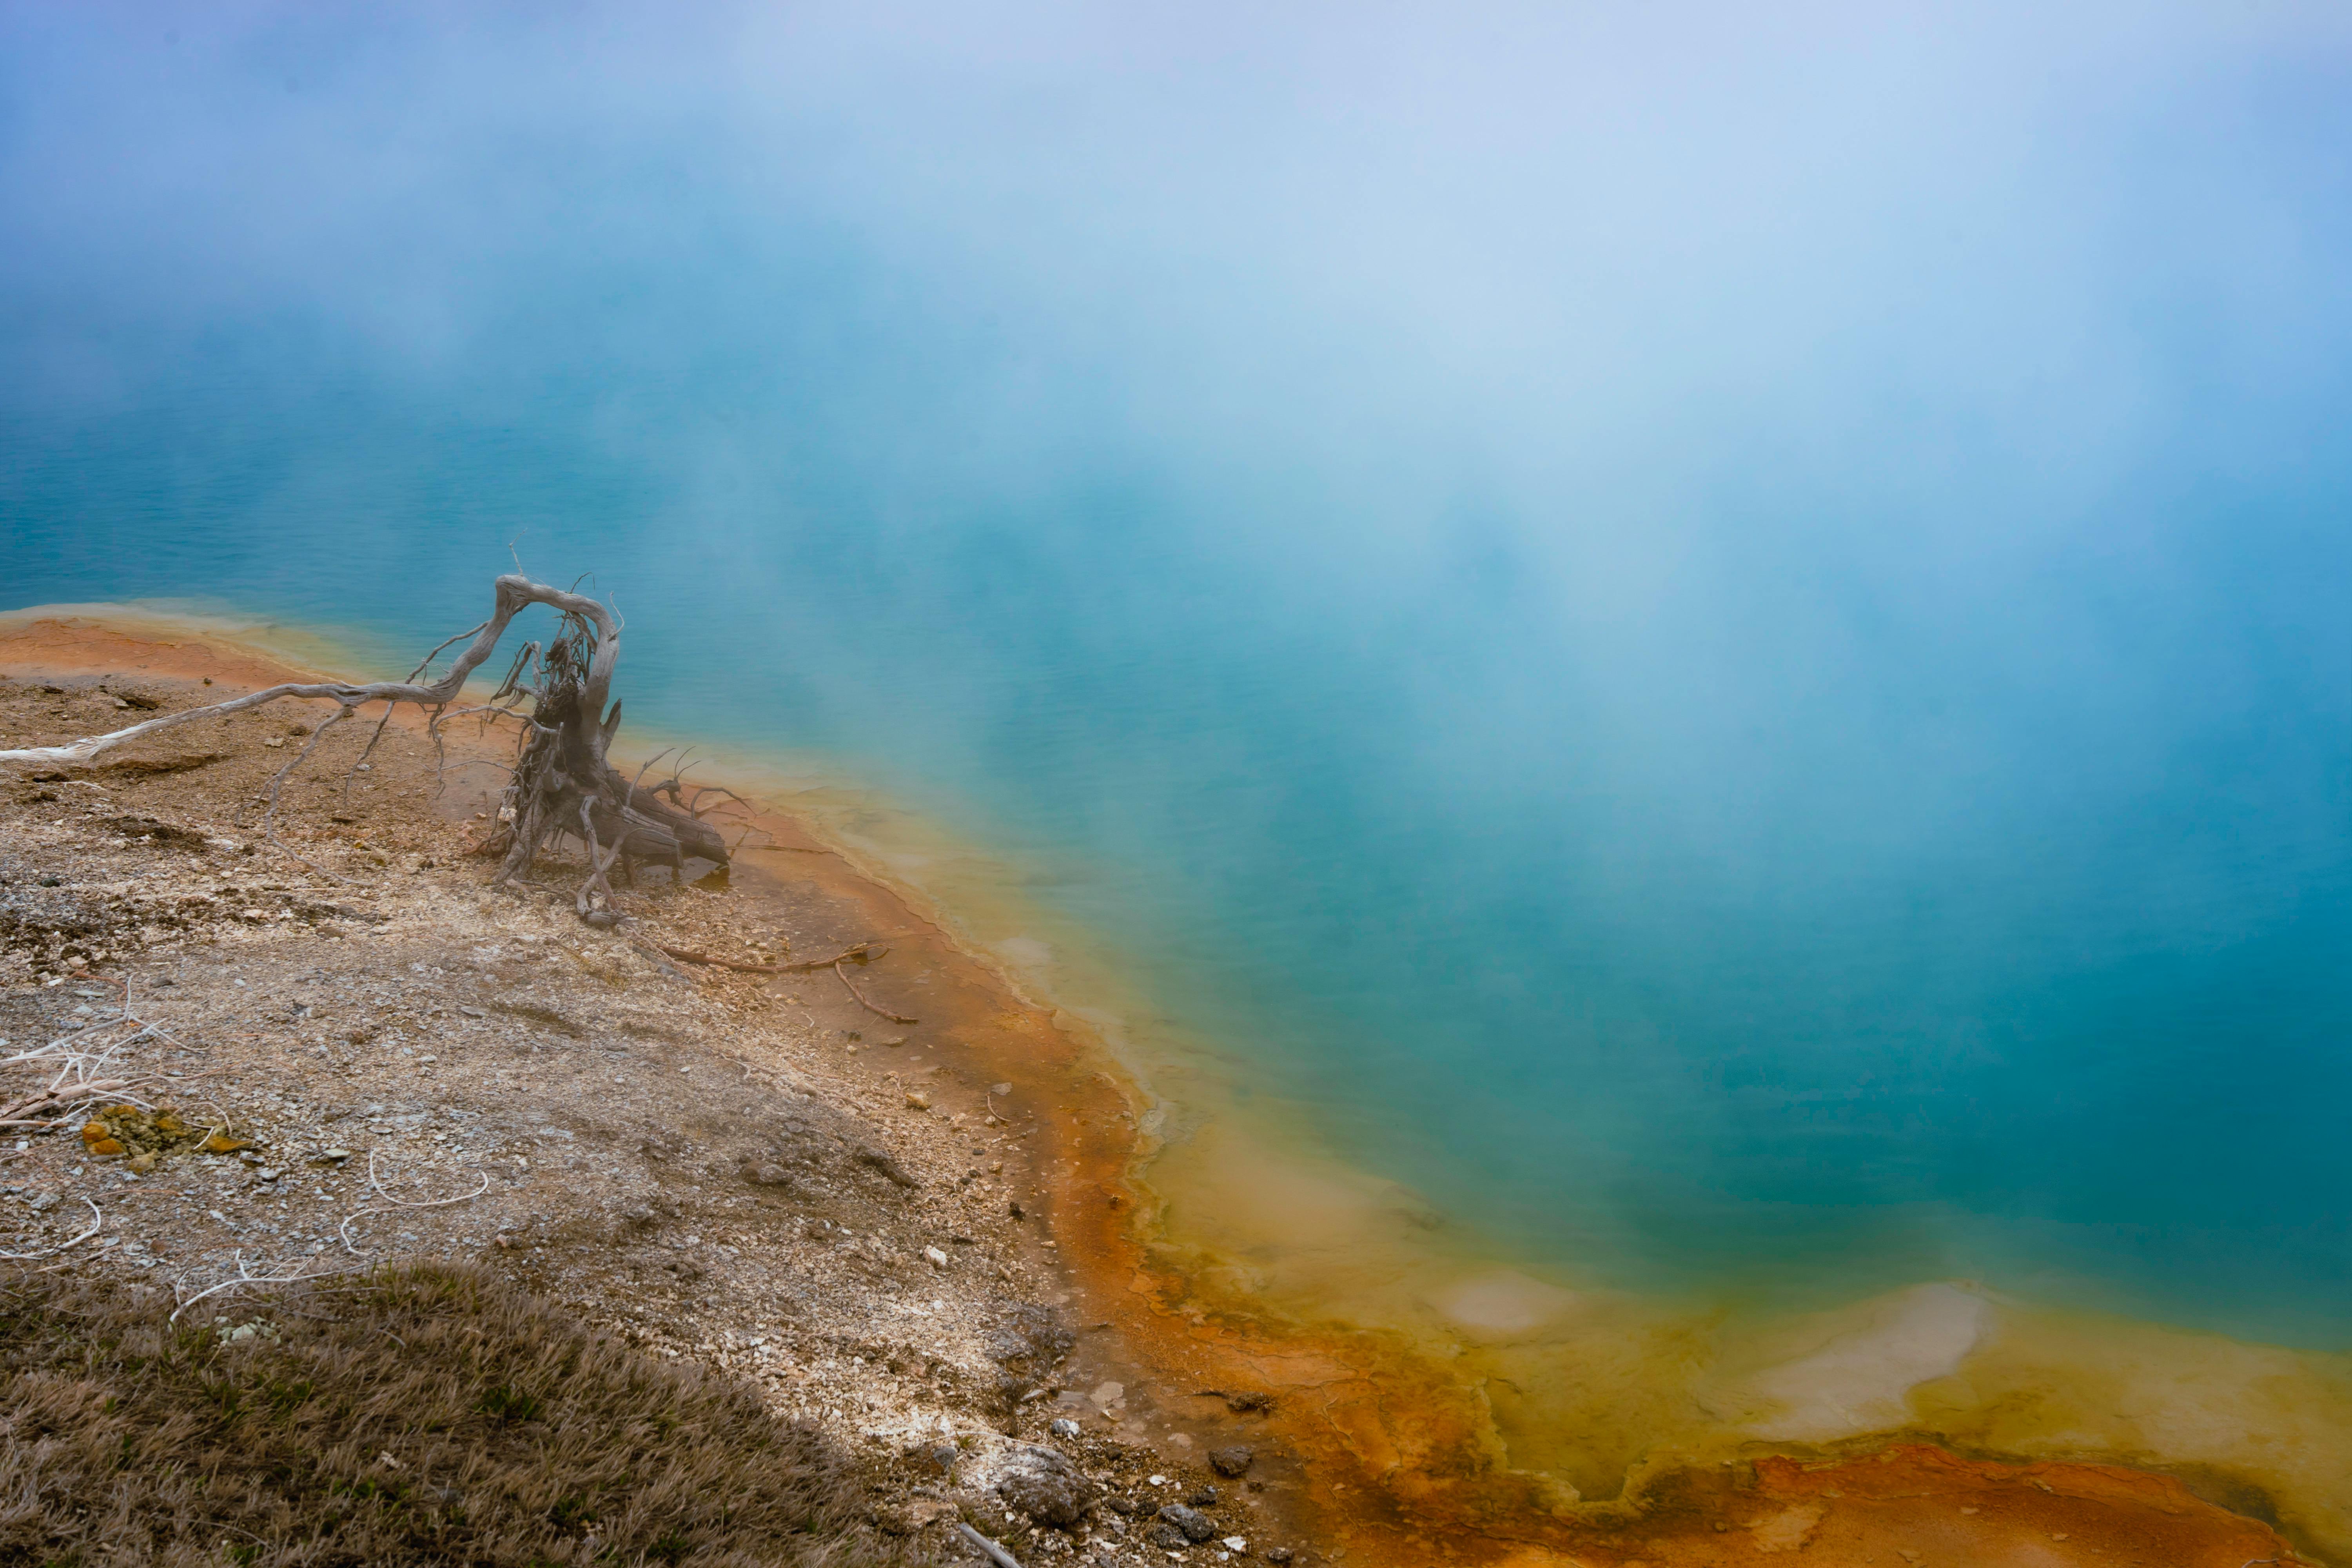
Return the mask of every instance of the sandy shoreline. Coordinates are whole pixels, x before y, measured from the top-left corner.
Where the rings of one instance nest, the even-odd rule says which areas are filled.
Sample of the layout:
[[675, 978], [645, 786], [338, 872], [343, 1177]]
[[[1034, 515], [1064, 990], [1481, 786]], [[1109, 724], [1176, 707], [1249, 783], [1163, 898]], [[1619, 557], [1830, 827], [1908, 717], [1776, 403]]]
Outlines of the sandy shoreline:
[[[1529, 1431], [1555, 1415], [1513, 1416], [1511, 1376], [1538, 1363], [1562, 1377], [1560, 1347], [1633, 1346], [1540, 1397], [1612, 1400], [1675, 1359], [1714, 1353], [1636, 1310], [1496, 1270], [1458, 1282], [1442, 1300], [1451, 1347], [1411, 1330], [1405, 1307], [1381, 1318], [1317, 1317], [1312, 1285], [1286, 1293], [1236, 1283], [1235, 1262], [1298, 1214], [1192, 1215], [1171, 1235], [1166, 1201], [1139, 1177], [1155, 1147], [1149, 1096], [1085, 1019], [1058, 1010], [1000, 958], [962, 942], [919, 887], [802, 816], [768, 810], [756, 822], [772, 842], [744, 852], [732, 919], [777, 921], [793, 899], [819, 900], [898, 951], [888, 968], [859, 978], [883, 1007], [923, 1018], [924, 1044], [974, 1083], [1021, 1082], [1025, 1119], [977, 1123], [1021, 1162], [1050, 1226], [1036, 1260], [1072, 1320], [1106, 1328], [1088, 1352], [1107, 1373], [1066, 1405], [1074, 1419], [1121, 1444], [1179, 1457], [1247, 1442], [1274, 1489], [1264, 1510], [1316, 1551], [1357, 1564], [1431, 1561], [1675, 1564], [1770, 1563], [1801, 1549], [1811, 1562], [2156, 1563], [2240, 1567], [2252, 1557], [2301, 1562], [2256, 1514], [2275, 1509], [2307, 1547], [2331, 1544], [2330, 1522], [2291, 1496], [2266, 1500], [2252, 1474], [2160, 1472], [2033, 1455], [1993, 1432], [1974, 1447], [1904, 1440], [1905, 1411], [1862, 1441], [1803, 1419], [1806, 1400], [1854, 1377], [1847, 1403], [1878, 1397], [1887, 1345], [1910, 1346], [1896, 1393], [1950, 1378], [1986, 1335], [1979, 1304], [1961, 1292], [1905, 1296], [1870, 1339], [1832, 1325], [1814, 1344], [1757, 1369], [1787, 1427], [1716, 1444], [1646, 1442], [1628, 1454], [1634, 1482], [1612, 1501], [1606, 1485], [1570, 1486], [1559, 1467], [1531, 1464]], [[281, 677], [286, 664], [218, 626], [194, 626], [99, 605], [0, 616], [0, 674], [203, 682], [224, 693]], [[768, 1005], [814, 996], [823, 986], [704, 976], [704, 989]], [[1248, 1170], [1251, 1149], [1212, 1135], [1192, 1156]], [[1309, 1223], [1360, 1213], [1363, 1204], [1341, 1191]], [[1293, 1211], [1306, 1201], [1295, 1173], [1265, 1184]], [[843, 1056], [844, 1071], [865, 1074], [881, 1049], [872, 1046]], [[1774, 1366], [1809, 1368], [1803, 1385], [1769, 1382]], [[1621, 1417], [1587, 1413], [1583, 1431]]]

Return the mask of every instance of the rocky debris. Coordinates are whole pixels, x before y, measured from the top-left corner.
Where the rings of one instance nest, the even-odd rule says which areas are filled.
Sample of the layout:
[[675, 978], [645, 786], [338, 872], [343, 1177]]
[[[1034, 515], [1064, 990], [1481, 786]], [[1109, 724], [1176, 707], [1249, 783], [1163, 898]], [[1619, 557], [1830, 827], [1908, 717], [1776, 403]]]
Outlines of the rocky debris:
[[1212, 1520], [1193, 1507], [1180, 1503], [1165, 1505], [1157, 1511], [1156, 1519], [1181, 1532], [1187, 1542], [1196, 1544], [1207, 1542], [1216, 1535], [1217, 1528]]
[[121, 1158], [128, 1171], [143, 1173], [153, 1170], [165, 1156], [192, 1148], [215, 1156], [236, 1153], [253, 1147], [249, 1142], [231, 1137], [217, 1127], [200, 1129], [191, 1127], [168, 1105], [151, 1111], [140, 1107], [117, 1104], [99, 1109], [79, 1132], [87, 1152], [93, 1158], [107, 1160]]
[[990, 1340], [990, 1351], [994, 1359], [1004, 1364], [1043, 1370], [1059, 1363], [1076, 1344], [1076, 1334], [1061, 1323], [1051, 1309], [1035, 1303], [1024, 1303], [1015, 1308], [1006, 1322]]
[[1260, 1554], [1265, 1561], [1278, 1565], [1289, 1563], [1293, 1561], [1295, 1553], [1293, 1549], [1286, 1546], [1276, 1546], [1264, 1549]]
[[150, 816], [124, 815], [102, 818], [101, 825], [132, 839], [203, 854], [208, 847], [208, 836], [203, 832]]
[[1063, 1455], [1050, 1448], [1024, 1447], [1014, 1450], [997, 1489], [1007, 1503], [1042, 1523], [1066, 1530], [1078, 1524], [1098, 1489]]
[[1247, 1446], [1234, 1445], [1212, 1450], [1208, 1457], [1211, 1466], [1219, 1475], [1231, 1479], [1238, 1479], [1245, 1475], [1251, 1467], [1255, 1457], [1254, 1449]]
[[856, 1150], [854, 1158], [858, 1164], [875, 1170], [900, 1187], [909, 1189], [917, 1188], [921, 1184], [918, 1178], [907, 1172], [889, 1152], [871, 1145]]
[[[1076, 1353], [1076, 1335], [1038, 1296], [1057, 1286], [1032, 1259], [1040, 1232], [1015, 1226], [1029, 1148], [983, 1148], [986, 1085], [908, 1051], [888, 1075], [840, 1051], [854, 1005], [820, 988], [772, 1006], [751, 981], [680, 982], [614, 937], [580, 930], [568, 899], [486, 898], [431, 813], [432, 756], [395, 727], [350, 791], [324, 790], [308, 816], [290, 793], [279, 828], [308, 855], [353, 874], [322, 904], [317, 878], [223, 839], [281, 758], [240, 745], [205, 767], [109, 784], [144, 792], [140, 811], [27, 809], [0, 774], [0, 1037], [83, 1039], [121, 1011], [122, 981], [168, 1033], [134, 1043], [125, 1065], [158, 1079], [152, 1118], [176, 1101], [183, 1127], [220, 1138], [222, 1159], [178, 1146], [150, 1172], [133, 1166], [147, 1140], [87, 1110], [61, 1133], [0, 1140], [0, 1246], [59, 1246], [89, 1224], [84, 1194], [104, 1207], [105, 1230], [61, 1258], [191, 1290], [256, 1269], [452, 1258], [490, 1262], [639, 1349], [753, 1381], [775, 1408], [849, 1443], [872, 1489], [873, 1516], [924, 1538], [943, 1559], [960, 1510], [1030, 1563], [1139, 1564], [1150, 1531], [1201, 1549], [1153, 1510], [1211, 1478], [1200, 1454], [1155, 1449], [1123, 1397], [1134, 1370]], [[647, 921], [682, 928], [688, 945], [720, 952], [738, 897], [656, 883], [620, 895]], [[825, 952], [866, 933], [825, 923], [865, 918], [812, 894], [792, 917], [794, 940]], [[1245, 1498], [1210, 1528], [1251, 1540], [1273, 1533]], [[337, 781], [349, 763], [340, 733], [320, 747], [320, 773]], [[908, 1114], [903, 1087], [918, 1071], [929, 1112]], [[156, 826], [205, 835], [200, 847]]]

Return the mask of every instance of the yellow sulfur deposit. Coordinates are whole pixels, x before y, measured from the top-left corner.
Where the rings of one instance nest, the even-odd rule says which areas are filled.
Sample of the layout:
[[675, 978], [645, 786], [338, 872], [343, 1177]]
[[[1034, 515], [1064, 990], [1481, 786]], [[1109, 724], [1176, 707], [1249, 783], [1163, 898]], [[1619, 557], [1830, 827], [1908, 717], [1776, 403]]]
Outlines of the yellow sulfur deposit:
[[151, 1113], [136, 1106], [118, 1105], [104, 1108], [79, 1133], [90, 1155], [100, 1157], [127, 1157], [127, 1163], [135, 1170], [151, 1170], [163, 1155], [195, 1145], [213, 1153], [228, 1153], [249, 1145], [231, 1140], [219, 1131], [204, 1132], [191, 1127], [168, 1107]]

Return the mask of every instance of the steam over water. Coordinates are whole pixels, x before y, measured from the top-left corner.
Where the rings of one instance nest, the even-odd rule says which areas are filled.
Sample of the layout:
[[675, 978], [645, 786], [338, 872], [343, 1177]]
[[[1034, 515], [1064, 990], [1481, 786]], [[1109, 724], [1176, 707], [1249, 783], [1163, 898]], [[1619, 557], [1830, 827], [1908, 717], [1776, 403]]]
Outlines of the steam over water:
[[422, 647], [477, 620], [496, 571], [594, 574], [630, 621], [622, 679], [635, 723], [828, 760], [1021, 867], [1028, 899], [1108, 945], [1168, 1027], [1225, 1049], [1237, 1103], [1267, 1102], [1542, 1272], [1653, 1291], [1809, 1304], [1944, 1278], [2323, 1349], [2352, 1330], [2352, 37], [2341, 5], [1802, 6], [1057, 7], [0, 7], [0, 605], [188, 595]]

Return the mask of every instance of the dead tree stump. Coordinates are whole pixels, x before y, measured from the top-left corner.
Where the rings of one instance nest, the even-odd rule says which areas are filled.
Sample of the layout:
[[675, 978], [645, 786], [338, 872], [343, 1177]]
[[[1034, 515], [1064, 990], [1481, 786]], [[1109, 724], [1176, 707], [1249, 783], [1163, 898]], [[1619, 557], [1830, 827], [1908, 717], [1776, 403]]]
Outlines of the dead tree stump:
[[[606, 605], [510, 574], [496, 579], [493, 617], [436, 647], [405, 681], [284, 683], [217, 704], [183, 710], [61, 746], [0, 750], [0, 762], [75, 766], [133, 740], [201, 719], [225, 716], [285, 699], [330, 701], [337, 710], [273, 781], [264, 831], [274, 847], [292, 856], [273, 831], [278, 784], [312, 752], [328, 729], [373, 702], [415, 704], [428, 715], [427, 727], [438, 744], [445, 721], [468, 714], [517, 721], [521, 726], [511, 777], [499, 809], [499, 833], [487, 847], [502, 855], [497, 884], [521, 879], [552, 841], [568, 836], [585, 846], [589, 868], [574, 901], [582, 919], [599, 925], [616, 924], [610, 875], [617, 867], [626, 879], [635, 864], [663, 864], [682, 879], [688, 859], [707, 860], [722, 872], [730, 863], [726, 839], [694, 812], [674, 777], [649, 788], [619, 773], [607, 760], [622, 711], [609, 691], [619, 652], [620, 619]], [[452, 710], [467, 678], [490, 657], [515, 615], [532, 605], [549, 605], [562, 617], [558, 635], [547, 644], [526, 643], [489, 701]], [[420, 683], [434, 657], [463, 637], [472, 640], [439, 679]]]

